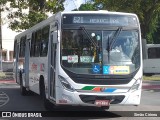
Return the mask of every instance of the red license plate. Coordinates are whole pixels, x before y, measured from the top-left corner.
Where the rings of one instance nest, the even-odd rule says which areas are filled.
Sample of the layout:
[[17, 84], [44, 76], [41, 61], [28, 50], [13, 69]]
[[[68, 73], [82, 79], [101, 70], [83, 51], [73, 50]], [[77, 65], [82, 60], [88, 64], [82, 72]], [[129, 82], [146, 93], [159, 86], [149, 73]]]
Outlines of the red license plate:
[[110, 102], [109, 100], [96, 100], [95, 103], [96, 106], [109, 106]]

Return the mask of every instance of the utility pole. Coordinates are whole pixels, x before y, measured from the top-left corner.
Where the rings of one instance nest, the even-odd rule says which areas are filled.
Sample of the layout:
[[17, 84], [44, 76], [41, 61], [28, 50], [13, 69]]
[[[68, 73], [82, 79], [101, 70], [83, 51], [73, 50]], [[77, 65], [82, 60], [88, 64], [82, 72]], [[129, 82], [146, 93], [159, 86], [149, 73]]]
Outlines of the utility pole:
[[2, 71], [2, 29], [1, 26], [2, 28], [2, 24], [1, 11], [1, 5], [0, 8], [0, 71]]

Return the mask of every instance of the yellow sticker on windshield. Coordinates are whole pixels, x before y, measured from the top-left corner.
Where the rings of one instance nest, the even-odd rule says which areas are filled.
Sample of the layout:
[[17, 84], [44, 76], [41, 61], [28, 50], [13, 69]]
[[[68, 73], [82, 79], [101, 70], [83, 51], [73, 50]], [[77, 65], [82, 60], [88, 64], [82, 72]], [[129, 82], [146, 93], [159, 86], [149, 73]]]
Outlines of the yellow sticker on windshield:
[[130, 73], [129, 66], [114, 66], [114, 74], [129, 74]]
[[103, 74], [129, 74], [130, 72], [129, 66], [103, 66]]

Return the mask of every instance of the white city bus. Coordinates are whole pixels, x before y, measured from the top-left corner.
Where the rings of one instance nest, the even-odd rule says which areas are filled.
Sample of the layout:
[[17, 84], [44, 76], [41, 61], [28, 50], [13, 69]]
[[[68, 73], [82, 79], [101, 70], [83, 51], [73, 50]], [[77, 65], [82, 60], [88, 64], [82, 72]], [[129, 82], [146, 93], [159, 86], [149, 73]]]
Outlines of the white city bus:
[[143, 60], [143, 71], [144, 75], [149, 76], [156, 74], [160, 74], [160, 44], [147, 44], [146, 49], [146, 54], [147, 52], [146, 59]]
[[46, 108], [49, 108], [50, 104], [54, 107], [62, 105], [67, 105], [96, 106], [108, 109], [110, 105], [136, 105], [140, 104], [142, 80], [142, 74], [143, 70], [142, 65], [142, 56], [141, 37], [140, 26], [138, 18], [135, 14], [103, 11], [74, 11], [70, 12], [60, 12], [30, 28], [15, 37], [14, 52], [15, 59], [14, 68], [15, 78], [21, 89], [21, 94], [24, 95], [30, 90], [42, 96]]

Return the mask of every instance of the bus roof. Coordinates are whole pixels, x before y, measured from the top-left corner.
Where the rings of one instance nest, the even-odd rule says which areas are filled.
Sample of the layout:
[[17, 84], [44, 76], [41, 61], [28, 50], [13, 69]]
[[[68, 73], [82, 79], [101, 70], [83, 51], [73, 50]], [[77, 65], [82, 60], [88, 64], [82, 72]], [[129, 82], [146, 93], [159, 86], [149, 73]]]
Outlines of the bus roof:
[[55, 14], [52, 14], [54, 15], [50, 17], [45, 20], [44, 20], [37, 24], [27, 30], [24, 31], [17, 35], [16, 35], [15, 39], [24, 35], [24, 34], [28, 34], [32, 32], [29, 31], [34, 31], [41, 27], [45, 26], [50, 23], [53, 22], [53, 19], [57, 18], [57, 17], [62, 15], [65, 14], [76, 14], [74, 13], [79, 14], [111, 14], [115, 15], [113, 14], [117, 15], [115, 14], [122, 15], [132, 15], [136, 17], [137, 17], [137, 15], [133, 13], [118, 12], [114, 12], [105, 10], [101, 10], [97, 11], [75, 11], [63, 12], [59, 12]]
[[160, 44], [147, 44], [147, 48], [160, 47]]
[[75, 11], [63, 12], [60, 13], [64, 14], [75, 14], [75, 13], [79, 14], [77, 13], [82, 14], [89, 14], [87, 13], [96, 14], [113, 14], [126, 15], [132, 15], [137, 16], [137, 15], [133, 13], [120, 12], [110, 11], [104, 10], [101, 10], [97, 11]]

